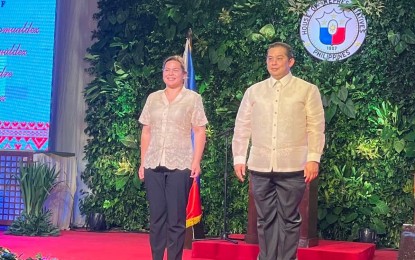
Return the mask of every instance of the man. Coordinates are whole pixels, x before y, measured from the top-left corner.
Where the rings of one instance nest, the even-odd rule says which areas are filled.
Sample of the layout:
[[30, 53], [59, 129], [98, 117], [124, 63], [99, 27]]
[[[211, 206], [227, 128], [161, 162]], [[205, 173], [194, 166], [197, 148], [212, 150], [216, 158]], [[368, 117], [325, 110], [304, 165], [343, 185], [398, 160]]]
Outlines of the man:
[[306, 184], [314, 180], [318, 175], [320, 158], [323, 150], [325, 139], [324, 130], [325, 126], [323, 106], [318, 88], [314, 85], [292, 75], [290, 70], [295, 62], [292, 49], [288, 44], [277, 42], [269, 46], [266, 59], [267, 69], [271, 77], [252, 86], [246, 90], [236, 118], [232, 145], [235, 173], [239, 180], [243, 182], [245, 178], [246, 159], [248, 147], [251, 141], [249, 157], [247, 164], [251, 174], [252, 190], [257, 212], [258, 237], [260, 250], [258, 260], [283, 260], [296, 259], [296, 255], [300, 232], [301, 218], [298, 208], [303, 196]]

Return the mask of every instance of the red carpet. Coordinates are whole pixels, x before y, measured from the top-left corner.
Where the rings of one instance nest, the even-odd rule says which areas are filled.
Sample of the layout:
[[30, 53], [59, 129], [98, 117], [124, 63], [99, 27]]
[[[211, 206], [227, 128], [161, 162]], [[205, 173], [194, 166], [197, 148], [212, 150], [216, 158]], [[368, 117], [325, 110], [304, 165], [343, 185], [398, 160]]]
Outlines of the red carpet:
[[[114, 259], [137, 260], [151, 260], [151, 254], [148, 239], [148, 234], [138, 233], [112, 232], [89, 232], [83, 231], [63, 231], [59, 237], [24, 237], [5, 235], [0, 231], [0, 246], [8, 248], [13, 252], [19, 255], [23, 259], [34, 256], [39, 253], [44, 257], [49, 257], [50, 260], [97, 260]], [[255, 260], [258, 249], [256, 245], [248, 245], [241, 241], [236, 245], [221, 240], [217, 241], [198, 241], [193, 243], [193, 250], [185, 250], [183, 260], [211, 260], [215, 259], [220, 260], [224, 259], [229, 260]], [[325, 242], [321, 241], [321, 248], [330, 248], [334, 251], [348, 251], [353, 252], [357, 251], [360, 246], [356, 245], [361, 243], [351, 243], [327, 241]], [[376, 250], [373, 260], [390, 260], [397, 259], [397, 251], [386, 251]], [[299, 251], [299, 260], [325, 260], [315, 252], [318, 247], [310, 249], [301, 249], [312, 251], [316, 258], [301, 258], [302, 250]], [[330, 260], [355, 259], [361, 258], [346, 258], [333, 253]]]
[[[299, 248], [298, 253], [298, 259], [301, 260], [392, 260], [397, 259], [398, 252], [394, 250], [375, 250], [375, 244], [338, 241], [334, 241], [320, 240], [318, 246], [310, 248]], [[239, 240], [237, 245], [224, 240], [205, 240], [193, 242], [192, 259], [228, 260], [255, 260], [259, 250], [257, 245], [247, 244], [244, 242]]]

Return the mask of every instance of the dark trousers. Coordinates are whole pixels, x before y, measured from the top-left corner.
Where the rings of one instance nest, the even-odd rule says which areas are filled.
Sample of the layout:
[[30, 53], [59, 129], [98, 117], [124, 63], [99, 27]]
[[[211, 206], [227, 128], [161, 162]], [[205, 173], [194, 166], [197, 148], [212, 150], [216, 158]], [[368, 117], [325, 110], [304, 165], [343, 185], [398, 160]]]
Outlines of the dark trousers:
[[164, 255], [165, 247], [167, 251], [168, 260], [182, 260], [183, 248], [185, 239], [186, 221], [186, 209], [190, 187], [191, 185], [190, 170], [171, 170], [163, 169], [145, 169], [145, 184], [149, 206], [150, 216], [150, 242], [153, 260], [162, 260]]
[[287, 260], [296, 259], [296, 255], [300, 233], [301, 217], [299, 213], [299, 208], [306, 186], [303, 170], [299, 172], [279, 173], [267, 173], [251, 172], [250, 179], [252, 183], [252, 187], [257, 213], [258, 238], [260, 251], [259, 256], [259, 260]]

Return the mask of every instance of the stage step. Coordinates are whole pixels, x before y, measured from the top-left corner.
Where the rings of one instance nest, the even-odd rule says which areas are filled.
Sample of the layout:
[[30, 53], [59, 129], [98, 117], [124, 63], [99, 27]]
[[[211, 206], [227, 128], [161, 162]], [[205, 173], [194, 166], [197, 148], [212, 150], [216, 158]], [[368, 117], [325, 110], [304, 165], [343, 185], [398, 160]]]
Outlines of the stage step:
[[[375, 244], [339, 241], [320, 240], [318, 246], [309, 248], [299, 248], [298, 253], [298, 260], [373, 260], [375, 249]], [[192, 260], [199, 260], [203, 259], [216, 260], [256, 260], [259, 250], [257, 245], [247, 244], [243, 241], [238, 241], [238, 245], [224, 240], [203, 240], [201, 241], [194, 241], [192, 244]]]
[[356, 242], [340, 241], [320, 240], [318, 246], [309, 248], [298, 248], [298, 259], [301, 260], [317, 259], [324, 260], [334, 259], [339, 260], [372, 260], [376, 249], [375, 244], [369, 243], [360, 243]]

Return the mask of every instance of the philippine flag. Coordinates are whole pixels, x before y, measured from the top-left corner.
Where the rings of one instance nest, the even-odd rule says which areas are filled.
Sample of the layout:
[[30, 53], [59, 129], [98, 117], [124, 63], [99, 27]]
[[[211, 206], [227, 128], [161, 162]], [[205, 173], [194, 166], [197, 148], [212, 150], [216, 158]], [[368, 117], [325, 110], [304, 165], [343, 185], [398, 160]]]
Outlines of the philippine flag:
[[[188, 202], [186, 210], [186, 228], [193, 226], [200, 222], [202, 217], [202, 207], [200, 193], [200, 178], [195, 178], [191, 187], [190, 194], [189, 192]], [[189, 90], [197, 91], [197, 88], [195, 76], [195, 72], [193, 67], [191, 47], [191, 30], [189, 30], [189, 36], [186, 41], [185, 50], [183, 56], [185, 63], [186, 70], [188, 75], [187, 82], [186, 80], [185, 85]], [[193, 141], [193, 133], [192, 135], [192, 143]]]
[[316, 18], [320, 25], [320, 33], [319, 38], [321, 42], [326, 45], [340, 45], [345, 41], [346, 37], [346, 24], [351, 18], [347, 17], [344, 12], [336, 12], [334, 9], [329, 13], [324, 12], [321, 18]]

